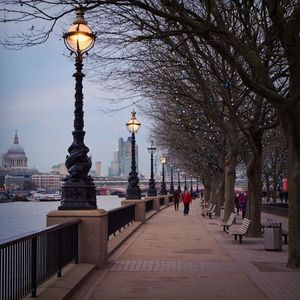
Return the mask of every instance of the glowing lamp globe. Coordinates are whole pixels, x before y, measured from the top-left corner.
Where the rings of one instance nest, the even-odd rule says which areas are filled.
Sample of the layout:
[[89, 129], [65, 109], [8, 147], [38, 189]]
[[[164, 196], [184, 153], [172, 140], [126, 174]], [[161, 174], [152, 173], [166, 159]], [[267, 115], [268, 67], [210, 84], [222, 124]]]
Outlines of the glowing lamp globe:
[[132, 133], [136, 133], [139, 129], [141, 125], [141, 123], [137, 120], [136, 116], [136, 112], [133, 111], [131, 114], [132, 114], [132, 116], [130, 120], [126, 124], [128, 130]]
[[93, 47], [95, 40], [96, 36], [95, 35], [87, 24], [87, 23], [84, 19], [84, 15], [83, 11], [79, 10], [78, 9], [76, 18], [72, 25], [70, 27], [67, 33], [66, 32], [63, 36], [65, 43], [66, 47], [72, 52], [73, 52], [77, 54], [81, 54], [89, 50]]

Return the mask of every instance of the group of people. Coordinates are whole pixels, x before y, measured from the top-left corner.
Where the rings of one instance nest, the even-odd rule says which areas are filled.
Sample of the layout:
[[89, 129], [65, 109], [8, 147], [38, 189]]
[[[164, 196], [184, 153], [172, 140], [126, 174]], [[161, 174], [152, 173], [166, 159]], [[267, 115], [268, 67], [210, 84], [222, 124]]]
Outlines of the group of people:
[[235, 196], [235, 204], [237, 212], [237, 215], [239, 215], [239, 211], [243, 212], [242, 213], [242, 218], [245, 218], [247, 202], [248, 196], [246, 191], [242, 192], [237, 192]]
[[[176, 189], [173, 196], [174, 202], [175, 211], [178, 211], [179, 207], [179, 203], [181, 199], [184, 205], [184, 215], [188, 215], [189, 213], [189, 208], [190, 204], [192, 201], [192, 197], [191, 193], [187, 190], [185, 190], [182, 194]], [[244, 192], [237, 192], [235, 196], [235, 202], [237, 213], [238, 216], [240, 210], [242, 213], [242, 218], [245, 218], [247, 202], [248, 197], [246, 191], [242, 191]]]
[[185, 190], [181, 196], [180, 192], [177, 190], [176, 189], [173, 196], [174, 202], [175, 210], [178, 210], [179, 209], [179, 205], [180, 199], [181, 199], [184, 205], [184, 215], [188, 215], [189, 213], [189, 206], [192, 201], [192, 196], [189, 192], [188, 190]]

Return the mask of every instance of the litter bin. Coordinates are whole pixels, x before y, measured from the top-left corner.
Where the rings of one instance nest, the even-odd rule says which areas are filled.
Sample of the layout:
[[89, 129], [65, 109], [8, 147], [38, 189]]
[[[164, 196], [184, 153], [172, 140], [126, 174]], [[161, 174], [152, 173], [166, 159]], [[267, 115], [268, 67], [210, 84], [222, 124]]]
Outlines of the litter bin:
[[281, 223], [272, 221], [273, 222], [270, 222], [266, 223], [264, 230], [264, 248], [267, 250], [281, 250], [282, 248], [282, 234]]

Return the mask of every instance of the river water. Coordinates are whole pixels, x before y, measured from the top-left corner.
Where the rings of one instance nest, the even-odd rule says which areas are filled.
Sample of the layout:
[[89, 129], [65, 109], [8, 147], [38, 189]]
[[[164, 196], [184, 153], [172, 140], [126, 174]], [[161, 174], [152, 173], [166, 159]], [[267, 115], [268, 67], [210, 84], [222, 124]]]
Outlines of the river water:
[[[0, 203], [0, 241], [6, 239], [10, 238], [35, 230], [41, 229], [46, 227], [46, 215], [51, 211], [56, 210], [60, 204], [59, 200], [54, 202], [20, 202]], [[110, 210], [121, 206], [121, 202], [125, 198], [119, 198], [116, 196], [97, 196], [97, 205], [99, 209]]]

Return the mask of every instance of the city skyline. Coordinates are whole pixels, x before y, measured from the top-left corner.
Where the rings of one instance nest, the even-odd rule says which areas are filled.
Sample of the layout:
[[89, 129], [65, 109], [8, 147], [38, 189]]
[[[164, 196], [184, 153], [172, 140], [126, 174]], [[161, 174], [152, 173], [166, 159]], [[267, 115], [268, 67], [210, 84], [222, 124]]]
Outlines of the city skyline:
[[[49, 172], [53, 165], [64, 162], [68, 153], [67, 149], [72, 144], [72, 137], [74, 113], [74, 94], [75, 82], [72, 76], [75, 70], [73, 57], [68, 57], [64, 44], [60, 37], [53, 35], [46, 44], [17, 51], [9, 50], [0, 47], [0, 61], [1, 65], [0, 80], [0, 99], [2, 106], [0, 113], [0, 153], [5, 153], [12, 143], [15, 130], [17, 130], [21, 144], [24, 148], [28, 157], [28, 166], [37, 168], [40, 172]], [[126, 123], [130, 119], [133, 108], [137, 111], [137, 116], [142, 124], [141, 128], [136, 137], [140, 153], [139, 170], [145, 177], [149, 177], [150, 167], [150, 159], [146, 148], [149, 146], [147, 120], [141, 115], [136, 107], [131, 106], [111, 114], [104, 114], [101, 110], [110, 109], [117, 109], [128, 104], [122, 102], [114, 105], [105, 99], [116, 99], [121, 96], [111, 92], [99, 85], [94, 84], [89, 76], [88, 68], [84, 67], [83, 71], [86, 75], [83, 84], [84, 101], [85, 143], [90, 150], [88, 154], [92, 156], [93, 165], [91, 169], [95, 169], [95, 161], [101, 161], [103, 175], [107, 174], [107, 170], [111, 160], [111, 154], [115, 146], [115, 141], [121, 136], [131, 136], [126, 127]], [[85, 66], [89, 64], [84, 61]]]

